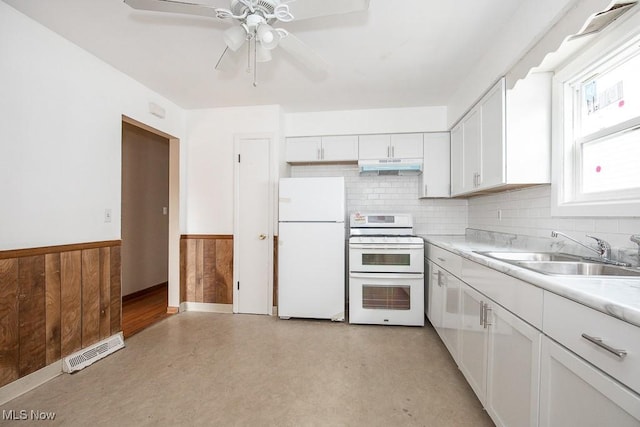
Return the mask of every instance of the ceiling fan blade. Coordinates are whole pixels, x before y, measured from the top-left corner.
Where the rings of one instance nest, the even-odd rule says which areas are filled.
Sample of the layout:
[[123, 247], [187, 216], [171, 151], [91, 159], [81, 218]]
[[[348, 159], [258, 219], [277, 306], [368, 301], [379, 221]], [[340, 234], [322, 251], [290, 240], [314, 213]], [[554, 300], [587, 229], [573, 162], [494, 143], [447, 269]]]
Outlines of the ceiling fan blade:
[[214, 7], [206, 5], [169, 0], [124, 0], [124, 3], [135, 9], [151, 11], [186, 14], [216, 18], [216, 12]]
[[279, 45], [282, 49], [294, 57], [294, 58], [311, 71], [318, 74], [324, 74], [328, 71], [328, 66], [324, 59], [310, 48], [298, 38], [289, 33], [280, 40]]
[[291, 12], [296, 21], [330, 15], [335, 15], [368, 10], [370, 0], [325, 0], [321, 1], [313, 0], [293, 0], [289, 5]]

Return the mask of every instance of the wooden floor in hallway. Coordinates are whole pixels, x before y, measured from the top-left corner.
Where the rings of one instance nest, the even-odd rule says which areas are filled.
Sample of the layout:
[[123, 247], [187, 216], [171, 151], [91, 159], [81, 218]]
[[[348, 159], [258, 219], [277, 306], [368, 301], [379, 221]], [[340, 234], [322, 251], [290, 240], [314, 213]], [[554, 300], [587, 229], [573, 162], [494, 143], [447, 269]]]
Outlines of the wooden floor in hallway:
[[122, 326], [124, 337], [127, 338], [137, 333], [163, 319], [172, 315], [167, 313], [168, 301], [168, 285], [165, 283], [123, 297], [122, 316]]

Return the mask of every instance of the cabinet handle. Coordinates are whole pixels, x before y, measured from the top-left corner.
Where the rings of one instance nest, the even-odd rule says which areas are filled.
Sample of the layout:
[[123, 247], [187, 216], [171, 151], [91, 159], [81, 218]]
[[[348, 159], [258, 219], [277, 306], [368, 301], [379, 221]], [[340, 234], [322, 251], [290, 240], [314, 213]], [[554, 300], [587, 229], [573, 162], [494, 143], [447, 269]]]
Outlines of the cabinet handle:
[[487, 327], [493, 325], [490, 323], [488, 323], [488, 312], [493, 310], [492, 309], [488, 304], [485, 305], [484, 314], [484, 328], [486, 329]]
[[427, 188], [428, 188], [426, 184], [424, 186], [424, 196], [427, 196], [428, 193]]
[[393, 145], [391, 148], [391, 154], [394, 159], [395, 157], [395, 148]]
[[387, 157], [389, 158], [391, 157], [390, 150], [390, 146], [388, 146], [387, 149]]
[[324, 152], [324, 147], [322, 147], [321, 150], [321, 158], [323, 161], [325, 157]]
[[317, 151], [317, 160], [320, 160], [321, 159], [320, 148], [318, 148]]
[[602, 339], [598, 337], [593, 337], [583, 332], [581, 336], [590, 342], [604, 349], [622, 360], [627, 354], [628, 351], [614, 348], [604, 343]]
[[441, 287], [442, 287], [442, 274], [441, 270], [438, 270], [438, 286]]
[[441, 257], [437, 257], [437, 260], [441, 261], [439, 262], [443, 262], [447, 261], [445, 259]]
[[480, 320], [480, 326], [483, 326], [484, 318], [484, 312], [485, 306], [483, 301], [481, 301], [480, 304]]

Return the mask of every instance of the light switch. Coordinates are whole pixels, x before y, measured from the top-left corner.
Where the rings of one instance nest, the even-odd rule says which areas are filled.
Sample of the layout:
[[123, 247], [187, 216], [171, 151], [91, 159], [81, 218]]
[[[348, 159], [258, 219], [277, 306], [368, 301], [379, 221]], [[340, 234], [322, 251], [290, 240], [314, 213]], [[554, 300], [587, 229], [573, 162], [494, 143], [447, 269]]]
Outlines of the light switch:
[[106, 223], [110, 223], [112, 219], [112, 211], [110, 208], [106, 208], [104, 212], [104, 222]]
[[163, 207], [162, 210], [163, 215], [167, 215], [168, 213], [168, 209], [167, 207]]

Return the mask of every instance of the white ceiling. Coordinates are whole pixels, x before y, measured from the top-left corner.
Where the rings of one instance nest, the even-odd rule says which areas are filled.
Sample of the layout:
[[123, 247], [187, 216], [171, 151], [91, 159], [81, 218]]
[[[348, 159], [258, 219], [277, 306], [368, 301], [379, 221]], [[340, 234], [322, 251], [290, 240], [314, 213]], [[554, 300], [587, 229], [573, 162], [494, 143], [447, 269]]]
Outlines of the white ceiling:
[[[500, 31], [525, 0], [371, 0], [369, 11], [336, 16], [330, 16], [278, 25], [290, 31], [321, 55], [329, 65], [328, 75], [322, 79], [312, 75], [285, 52], [275, 49], [272, 62], [258, 64], [258, 87], [252, 87], [252, 75], [245, 73], [245, 64], [239, 64], [234, 72], [221, 72], [213, 69], [224, 48], [223, 32], [230, 24], [210, 18], [134, 10], [119, 0], [2, 0], [184, 108], [189, 109], [247, 105], [280, 104], [288, 111], [313, 111], [446, 105], [459, 84], [480, 59], [486, 47], [500, 36]], [[220, 5], [220, 0], [189, 0], [193, 2]]]

